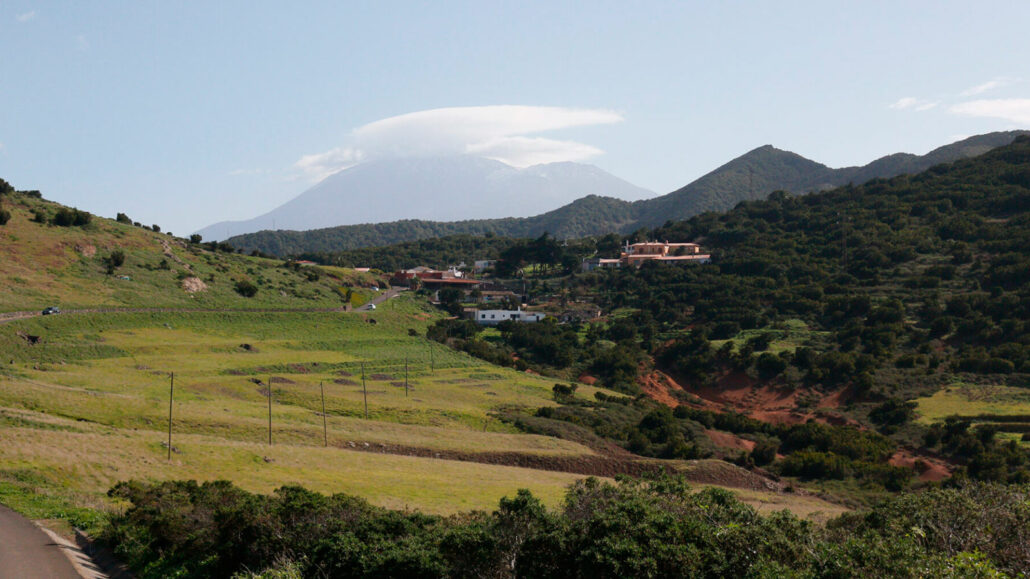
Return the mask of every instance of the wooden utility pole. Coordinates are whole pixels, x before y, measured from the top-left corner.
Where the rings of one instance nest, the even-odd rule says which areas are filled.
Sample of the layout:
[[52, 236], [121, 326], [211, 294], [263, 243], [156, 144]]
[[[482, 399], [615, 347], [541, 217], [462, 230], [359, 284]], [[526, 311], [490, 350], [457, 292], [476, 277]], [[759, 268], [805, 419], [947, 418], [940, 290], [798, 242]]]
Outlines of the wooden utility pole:
[[169, 411], [168, 428], [167, 458], [170, 462], [172, 450], [172, 409], [174, 389], [174, 371], [170, 375]]
[[362, 381], [364, 404], [364, 412], [365, 418], [367, 421], [368, 417], [367, 391], [366, 385], [365, 370], [364, 364], [362, 361], [361, 366]]
[[323, 382], [320, 381], [320, 387], [322, 406], [322, 412], [324, 432], [324, 438], [325, 446], [328, 447], [327, 430], [327, 424], [325, 404], [324, 389]]
[[435, 356], [434, 351], [431, 344], [430, 343], [431, 364], [431, 372], [435, 373]]
[[270, 375], [268, 379], [267, 391], [268, 397], [268, 444], [272, 446], [272, 376]]
[[408, 397], [408, 392], [409, 388], [408, 381], [408, 361], [406, 356], [405, 361], [405, 377], [404, 382], [405, 392], [405, 396]]

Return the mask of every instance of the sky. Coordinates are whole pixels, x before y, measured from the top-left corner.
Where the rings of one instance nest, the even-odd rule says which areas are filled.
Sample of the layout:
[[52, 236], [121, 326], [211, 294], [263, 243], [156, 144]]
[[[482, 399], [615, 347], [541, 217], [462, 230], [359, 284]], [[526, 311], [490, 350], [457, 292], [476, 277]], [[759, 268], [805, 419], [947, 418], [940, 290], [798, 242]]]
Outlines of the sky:
[[973, 134], [1030, 127], [1030, 2], [950, 1], [605, 2], [515, 1], [426, 2], [88, 1], [0, 0], [0, 176], [19, 189], [40, 189], [47, 198], [110, 218], [119, 212], [182, 236], [217, 221], [253, 218], [288, 201], [331, 172], [381, 157], [461, 153], [485, 156], [519, 166], [558, 161], [585, 161], [659, 194], [669, 193], [755, 147], [771, 144], [834, 167], [863, 164], [893, 152], [922, 153]]

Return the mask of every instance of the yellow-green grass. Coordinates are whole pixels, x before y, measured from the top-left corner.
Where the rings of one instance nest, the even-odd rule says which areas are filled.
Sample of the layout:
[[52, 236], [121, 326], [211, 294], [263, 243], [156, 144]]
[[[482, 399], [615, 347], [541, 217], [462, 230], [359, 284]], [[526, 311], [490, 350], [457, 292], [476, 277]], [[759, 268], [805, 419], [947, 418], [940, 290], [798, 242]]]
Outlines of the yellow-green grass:
[[[322, 437], [322, 392], [334, 435], [353, 440], [452, 450], [593, 454], [580, 445], [543, 437], [516, 436], [516, 429], [490, 416], [502, 408], [551, 406], [551, 381], [506, 369], [496, 368], [419, 337], [408, 336], [402, 329], [426, 323], [409, 314], [411, 305], [402, 299], [389, 302], [377, 316], [379, 323], [371, 326], [359, 314], [245, 313], [195, 314], [98, 314], [9, 324], [2, 333], [16, 333], [21, 326], [45, 336], [42, 345], [19, 345], [20, 359], [0, 393], [0, 404], [123, 428], [153, 428], [167, 419], [167, 402], [174, 372], [176, 422], [186, 432], [216, 434], [235, 440], [255, 440], [267, 429], [267, 382], [272, 379], [274, 434], [284, 441], [311, 442]], [[590, 398], [598, 388], [584, 387], [578, 395]], [[361, 363], [367, 364], [365, 386], [361, 379]], [[506, 435], [494, 438], [480, 436], [484, 431]], [[404, 386], [405, 359], [408, 367], [407, 392]], [[370, 421], [364, 420], [366, 399]], [[8, 336], [15, 345], [20, 338]]]
[[852, 509], [807, 494], [785, 493], [777, 493], [735, 488], [726, 488], [736, 494], [738, 499], [756, 508], [759, 513], [767, 515], [773, 512], [787, 510], [800, 517], [823, 523]]
[[743, 330], [730, 339], [710, 341], [714, 350], [721, 347], [727, 342], [733, 342], [735, 348], [738, 349], [745, 345], [747, 341], [765, 334], [771, 334], [772, 338], [766, 351], [774, 354], [778, 354], [785, 351], [794, 352], [797, 348], [813, 342], [824, 341], [830, 332], [811, 330], [807, 323], [799, 319], [791, 319], [783, 322], [778, 329], [768, 330]]
[[978, 385], [959, 383], [954, 383], [939, 390], [930, 396], [916, 399], [917, 404], [918, 422], [926, 424], [942, 421], [948, 416], [1009, 415], [1030, 415], [1030, 389], [996, 385]]
[[[5, 199], [4, 207], [12, 213], [11, 220], [0, 229], [0, 262], [4, 263], [0, 283], [0, 312], [38, 309], [55, 304], [65, 309], [96, 307], [147, 307], [162, 306], [236, 308], [275, 307], [290, 308], [339, 307], [345, 304], [341, 289], [366, 287], [379, 282], [377, 276], [339, 268], [319, 268], [323, 275], [311, 280], [304, 268], [285, 268], [280, 261], [219, 252], [215, 253], [164, 234], [95, 216], [89, 225], [78, 227], [57, 227], [32, 221], [32, 210], [42, 210], [52, 215], [59, 205], [18, 194]], [[235, 283], [243, 278], [256, 283], [259, 289], [256, 296], [246, 299], [235, 292]], [[104, 261], [115, 249], [123, 252], [126, 261], [111, 275], [107, 274]], [[194, 293], [183, 291], [182, 277], [197, 276], [207, 285], [207, 290]]]
[[105, 509], [104, 493], [116, 482], [129, 479], [152, 480], [186, 479], [205, 480], [229, 479], [246, 490], [267, 493], [282, 485], [300, 485], [325, 493], [341, 492], [361, 496], [378, 505], [394, 508], [416, 508], [427, 512], [442, 513], [495, 508], [498, 499], [526, 487], [548, 504], [556, 506], [567, 485], [582, 477], [578, 475], [485, 464], [385, 454], [315, 446], [233, 441], [202, 435], [179, 435], [174, 442], [177, 451], [169, 463], [160, 431], [116, 429], [68, 423], [67, 427], [76, 430], [50, 430], [22, 427], [4, 427], [0, 456], [0, 475], [30, 469], [46, 481], [38, 491], [71, 498], [74, 502]]
[[[29, 319], [0, 325], [0, 342], [6, 357], [0, 369], [0, 478], [32, 473], [41, 480], [15, 498], [50, 492], [58, 503], [104, 507], [103, 492], [122, 479], [227, 478], [250, 490], [266, 492], [284, 484], [300, 484], [319, 491], [355, 493], [383, 506], [416, 508], [439, 513], [493, 508], [500, 497], [526, 487], [553, 506], [578, 475], [354, 450], [411, 447], [444, 453], [517, 453], [556, 457], [590, 456], [595, 453], [582, 445], [549, 437], [522, 434], [492, 416], [500, 409], [552, 405], [552, 380], [495, 367], [419, 337], [433, 317], [409, 296], [388, 301], [374, 313], [235, 312], [82, 314]], [[746, 499], [761, 508], [792, 507], [802, 513], [833, 508], [807, 506], [789, 497], [749, 493]], [[170, 464], [164, 461], [169, 389], [174, 371], [173, 444], [179, 451]], [[273, 379], [272, 402], [273, 446], [268, 445], [268, 399], [264, 392], [270, 375]], [[320, 382], [325, 390], [329, 448], [324, 448]], [[360, 366], [365, 363], [369, 420], [364, 419], [365, 392], [361, 388]], [[589, 399], [601, 389], [582, 385], [575, 395]], [[31, 346], [18, 333], [41, 336], [41, 343]], [[409, 369], [407, 397], [403, 385], [405, 359]]]

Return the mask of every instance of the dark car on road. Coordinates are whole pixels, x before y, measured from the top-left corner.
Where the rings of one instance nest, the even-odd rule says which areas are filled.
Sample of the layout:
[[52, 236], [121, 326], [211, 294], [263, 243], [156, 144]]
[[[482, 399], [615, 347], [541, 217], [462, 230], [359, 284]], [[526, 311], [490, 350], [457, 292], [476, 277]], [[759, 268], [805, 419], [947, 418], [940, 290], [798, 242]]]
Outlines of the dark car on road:
[[54, 306], [51, 306], [46, 308], [42, 311], [42, 315], [48, 315], [57, 314], [61, 313], [61, 311], [58, 307]]

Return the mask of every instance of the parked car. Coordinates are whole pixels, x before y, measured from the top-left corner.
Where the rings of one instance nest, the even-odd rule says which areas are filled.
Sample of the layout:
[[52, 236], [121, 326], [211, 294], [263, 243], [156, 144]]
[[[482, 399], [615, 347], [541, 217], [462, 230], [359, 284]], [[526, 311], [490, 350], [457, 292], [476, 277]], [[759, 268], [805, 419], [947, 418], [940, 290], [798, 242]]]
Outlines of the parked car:
[[51, 306], [46, 308], [42, 311], [42, 315], [48, 315], [57, 314], [61, 313], [61, 311], [58, 307], [54, 306]]
[[374, 304], [369, 304], [369, 309], [372, 310], [376, 310], [376, 305]]

